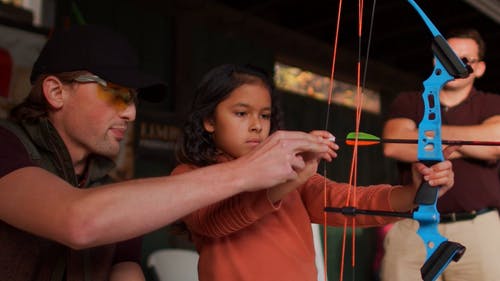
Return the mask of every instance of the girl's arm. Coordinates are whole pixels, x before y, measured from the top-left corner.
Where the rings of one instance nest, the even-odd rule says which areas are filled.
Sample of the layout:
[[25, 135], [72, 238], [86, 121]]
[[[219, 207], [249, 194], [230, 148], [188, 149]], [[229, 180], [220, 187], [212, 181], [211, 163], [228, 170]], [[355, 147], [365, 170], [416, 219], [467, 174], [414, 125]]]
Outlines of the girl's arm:
[[[312, 223], [324, 224], [324, 207], [343, 207], [347, 205], [347, 198], [356, 199], [356, 208], [362, 209], [392, 211], [389, 199], [394, 189], [393, 186], [385, 184], [357, 187], [355, 198], [347, 183], [341, 183], [330, 180], [318, 174], [316, 174], [307, 181], [306, 184], [298, 189], [301, 195], [304, 204], [310, 217]], [[355, 220], [356, 226], [365, 227], [383, 225], [396, 221], [396, 218], [374, 216], [356, 215]], [[347, 219], [347, 224], [352, 224], [351, 218], [339, 213], [327, 213], [327, 224], [331, 226], [343, 226]], [[325, 202], [325, 190], [326, 192], [326, 205]]]
[[[326, 191], [326, 206], [335, 207], [343, 207], [348, 205], [347, 198], [356, 199], [355, 206], [360, 209], [406, 212], [412, 210], [415, 206], [413, 202], [417, 190], [423, 179], [427, 180], [431, 186], [441, 186], [438, 196], [441, 196], [454, 185], [454, 176], [451, 162], [447, 160], [436, 164], [431, 167], [427, 167], [421, 163], [414, 163], [413, 171], [414, 181], [413, 185], [409, 186], [374, 185], [366, 187], [357, 187], [355, 198], [348, 184], [335, 182], [318, 175], [311, 177], [299, 190], [311, 218], [311, 222], [322, 224], [324, 219], [324, 215], [323, 210], [325, 206], [325, 196], [324, 192]], [[395, 218], [359, 215], [355, 217], [357, 226], [374, 226], [387, 224], [399, 220]], [[336, 213], [328, 213], [328, 225], [337, 226], [343, 225], [346, 217], [344, 215]], [[458, 147], [448, 147], [443, 152], [446, 158]], [[348, 220], [349, 225], [352, 221]]]
[[[200, 235], [214, 238], [227, 236], [244, 228], [252, 224], [264, 216], [279, 209], [279, 203], [275, 204], [268, 199], [267, 190], [265, 189], [260, 191], [246, 192], [238, 194], [205, 207], [200, 208], [189, 214], [184, 217], [183, 221], [191, 232]], [[181, 165], [174, 169], [171, 175], [177, 175], [186, 173], [197, 169], [195, 166]]]

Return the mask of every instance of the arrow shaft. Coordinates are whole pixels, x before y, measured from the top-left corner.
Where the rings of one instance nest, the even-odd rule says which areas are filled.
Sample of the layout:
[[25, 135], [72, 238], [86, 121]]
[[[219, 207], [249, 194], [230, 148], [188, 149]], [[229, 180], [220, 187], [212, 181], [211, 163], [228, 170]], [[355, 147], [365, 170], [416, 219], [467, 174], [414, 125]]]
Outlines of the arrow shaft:
[[[442, 140], [442, 144], [451, 145], [463, 145], [484, 146], [500, 146], [500, 142], [490, 141], [476, 141], [456, 140]], [[379, 141], [386, 143], [417, 143], [417, 140], [403, 139], [382, 139]]]
[[500, 146], [500, 142], [492, 141], [478, 141], [452, 140], [443, 140], [442, 142], [443, 144], [454, 145], [467, 145], [486, 146]]
[[[451, 145], [459, 145], [482, 146], [500, 146], [500, 142], [496, 141], [477, 141], [455, 140], [442, 140], [442, 144]], [[385, 139], [371, 140], [360, 139], [358, 140], [361, 144], [361, 142], [365, 142], [384, 143], [391, 143], [412, 144], [417, 144], [418, 141], [413, 139]], [[353, 142], [356, 140], [352, 139], [337, 139], [336, 142]]]

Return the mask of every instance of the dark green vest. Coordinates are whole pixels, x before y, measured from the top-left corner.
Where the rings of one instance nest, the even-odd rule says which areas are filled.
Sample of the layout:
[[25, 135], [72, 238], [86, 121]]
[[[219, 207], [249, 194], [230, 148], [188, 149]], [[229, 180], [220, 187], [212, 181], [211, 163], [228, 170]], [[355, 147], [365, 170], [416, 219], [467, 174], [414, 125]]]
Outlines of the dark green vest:
[[[31, 234], [13, 227], [0, 220], [0, 280], [5, 281], [58, 281], [62, 280], [71, 281], [102, 281], [107, 280], [113, 259], [115, 246], [110, 245], [77, 251], [60, 244]], [[111, 181], [107, 174], [115, 166], [109, 159], [97, 156], [90, 157], [84, 184], [78, 187], [79, 182], [74, 170], [70, 156], [62, 140], [55, 129], [48, 120], [44, 119], [35, 124], [24, 123], [18, 124], [4, 120], [0, 120], [0, 125], [15, 134], [24, 145], [33, 162], [44, 169], [51, 172], [77, 188], [86, 188], [103, 184]]]

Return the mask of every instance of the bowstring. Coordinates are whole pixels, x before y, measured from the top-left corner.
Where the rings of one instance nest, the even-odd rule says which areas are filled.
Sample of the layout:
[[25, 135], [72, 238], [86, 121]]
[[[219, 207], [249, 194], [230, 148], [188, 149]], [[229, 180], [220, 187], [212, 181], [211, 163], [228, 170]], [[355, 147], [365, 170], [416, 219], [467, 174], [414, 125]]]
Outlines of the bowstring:
[[[363, 99], [361, 83], [362, 40], [363, 18], [363, 14], [364, 0], [358, 0], [358, 57], [356, 65], [357, 69], [356, 74], [356, 94], [355, 98], [356, 104], [355, 129], [356, 135], [357, 136], [359, 132], [362, 109]], [[356, 200], [357, 198], [356, 193], [358, 169], [358, 151], [359, 143], [357, 137], [355, 139], [352, 156], [349, 183], [349, 190], [345, 205], [356, 208]], [[356, 225], [355, 216], [350, 217], [351, 223], [351, 246], [352, 244], [351, 255], [352, 280], [355, 280], [356, 243]], [[342, 266], [340, 280], [343, 280], [343, 274], [345, 250], [345, 246], [347, 238], [347, 230], [349, 218], [346, 216], [344, 219], [344, 228], [342, 240], [342, 259], [341, 268]]]
[[[360, 124], [363, 100], [363, 90], [366, 84], [367, 68], [373, 31], [376, 0], [373, 1], [366, 53], [365, 64], [362, 68], [362, 31], [364, 0], [358, 0], [358, 56], [357, 67], [356, 90], [356, 120], [355, 129], [356, 135], [351, 162], [351, 167], [349, 181], [349, 189], [346, 201], [345, 206], [349, 206], [356, 207], [357, 166], [358, 152], [358, 135], [360, 128]], [[341, 13], [342, 7], [342, 0], [339, 1], [337, 21], [332, 59], [332, 65], [329, 85], [328, 102], [325, 124], [325, 130], [328, 130], [334, 85], [335, 70]], [[347, 233], [348, 218], [344, 216], [344, 222], [342, 244], [342, 249], [339, 280], [343, 281], [345, 258], [345, 249]], [[324, 275], [327, 279], [327, 247], [328, 243], [327, 238], [327, 212], [324, 212], [324, 226], [323, 230], [324, 254]], [[352, 256], [351, 265], [353, 269], [353, 281], [355, 277], [355, 237], [356, 233], [355, 228], [355, 218], [352, 217], [351, 227], [352, 229]], [[327, 207], [327, 192], [326, 192], [327, 178], [326, 163], [323, 167], [323, 173], [325, 178], [324, 185], [324, 206]], [[361, 74], [363, 68], [363, 74], [361, 80]]]
[[[341, 13], [343, 1], [339, 0], [338, 9], [336, 29], [335, 34], [332, 53], [332, 62], [330, 75], [328, 95], [327, 109], [325, 123], [325, 131], [328, 131], [330, 115], [331, 113], [331, 105], [333, 93], [334, 85], [335, 69], [337, 56], [339, 32]], [[327, 224], [327, 213], [325, 210], [323, 213], [323, 261], [324, 265], [323, 267], [325, 279], [328, 280], [327, 269], [328, 257]], [[326, 207], [328, 202], [326, 189], [327, 187], [327, 174], [326, 163], [323, 163], [323, 170], [324, 180], [323, 193], [324, 197], [323, 198], [324, 207]]]
[[[362, 54], [363, 22], [364, 0], [358, 0], [358, 55], [357, 68], [356, 91], [356, 119], [355, 130], [356, 136], [353, 149], [349, 185], [352, 195], [352, 201], [350, 197], [346, 201], [346, 206], [357, 207], [357, 195], [356, 191], [358, 175], [358, 156], [359, 142], [358, 137], [360, 130], [360, 123], [362, 115], [363, 100], [364, 96], [363, 93], [366, 86], [366, 83], [369, 55], [371, 47], [375, 14], [376, 0], [373, 1], [372, 9], [371, 11], [367, 45], [365, 59], [362, 58]], [[351, 253], [352, 280], [355, 280], [356, 248], [356, 223], [355, 216], [351, 216], [351, 221], [351, 236], [352, 246]], [[343, 244], [346, 243], [346, 224], [344, 228]], [[344, 262], [340, 265], [344, 268]], [[342, 275], [340, 280], [344, 280]], [[364, 60], [364, 68], [362, 63]], [[347, 216], [345, 220], [347, 223]], [[361, 73], [363, 74], [361, 78]]]

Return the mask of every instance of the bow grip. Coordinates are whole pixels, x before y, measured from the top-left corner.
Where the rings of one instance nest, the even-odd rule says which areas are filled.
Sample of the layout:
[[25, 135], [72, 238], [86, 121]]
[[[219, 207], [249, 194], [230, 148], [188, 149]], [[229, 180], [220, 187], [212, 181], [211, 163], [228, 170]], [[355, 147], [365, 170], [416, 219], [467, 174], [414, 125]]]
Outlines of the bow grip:
[[[435, 203], [437, 199], [437, 195], [438, 193], [439, 187], [434, 187], [430, 185], [427, 181], [423, 181], [420, 186], [416, 194], [414, 199], [414, 203], [418, 205], [431, 205]], [[434, 164], [438, 162], [439, 161], [423, 161], [423, 163], [427, 166], [431, 166]]]
[[456, 262], [461, 258], [464, 253], [466, 248], [462, 245], [456, 242], [448, 241], [441, 243], [434, 253], [427, 260], [424, 264], [421, 269], [421, 276], [424, 281], [433, 281], [437, 279], [446, 268], [452, 260]]

